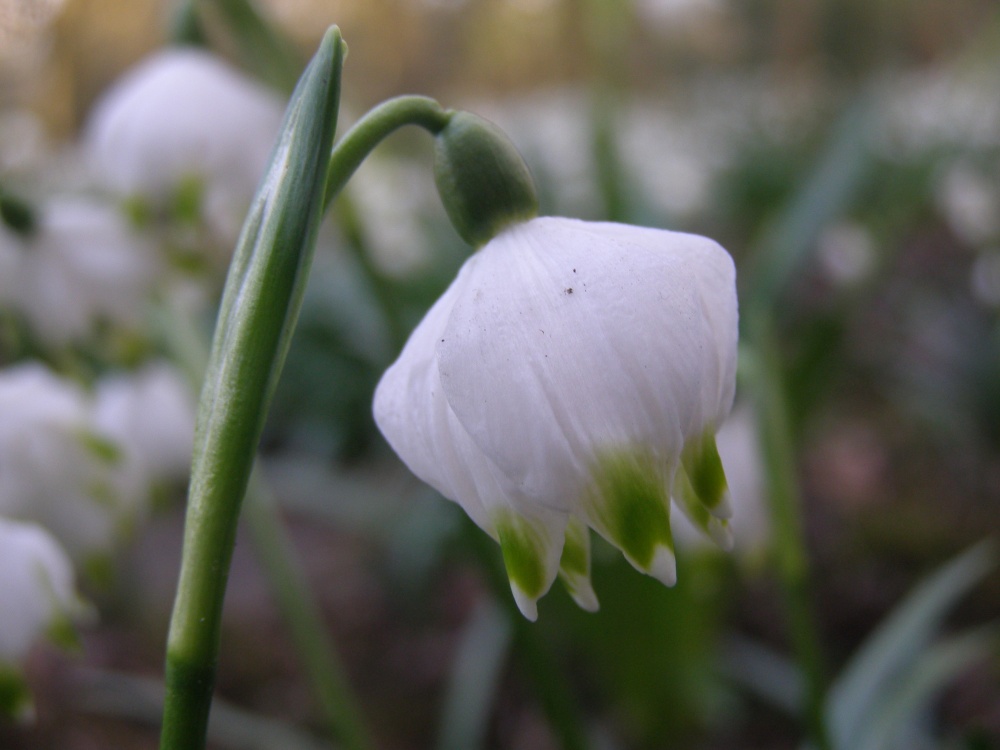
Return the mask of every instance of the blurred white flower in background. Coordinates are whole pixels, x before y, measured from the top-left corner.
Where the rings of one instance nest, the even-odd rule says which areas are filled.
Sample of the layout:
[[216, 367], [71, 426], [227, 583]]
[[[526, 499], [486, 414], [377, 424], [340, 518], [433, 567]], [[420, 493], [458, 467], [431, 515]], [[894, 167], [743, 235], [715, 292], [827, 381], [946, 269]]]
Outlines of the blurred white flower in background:
[[1000, 144], [1000, 97], [995, 96], [999, 82], [996, 66], [982, 66], [972, 69], [957, 64], [886, 76], [878, 92], [882, 118], [881, 126], [876, 132], [876, 144], [891, 157], [905, 159], [932, 152], [942, 147], [959, 146], [965, 149], [990, 149]]
[[117, 457], [116, 449], [97, 438], [92, 429], [87, 394], [75, 384], [59, 377], [40, 364], [25, 363], [0, 371], [0, 441], [0, 515], [38, 522], [53, 533], [76, 560], [82, 560], [107, 552], [130, 508], [112, 491], [111, 472]]
[[438, 202], [431, 173], [423, 165], [407, 159], [386, 159], [375, 157], [368, 158], [361, 166], [348, 184], [347, 190], [353, 198], [374, 262], [382, 272], [397, 277], [413, 273], [427, 264], [430, 258], [429, 247], [418, 240], [427, 235], [421, 224], [421, 218], [433, 214]]
[[671, 495], [697, 526], [728, 546], [729, 502], [713, 435], [730, 410], [735, 385], [737, 318], [734, 262], [716, 242], [693, 235], [614, 224], [545, 217], [510, 226], [468, 259], [451, 286], [427, 314], [376, 388], [374, 416], [386, 439], [415, 474], [464, 508], [474, 521], [500, 543], [515, 599], [526, 618], [537, 617], [537, 602], [559, 573], [576, 601], [587, 610], [598, 606], [590, 581], [589, 525], [621, 550], [632, 565], [671, 586], [677, 578], [669, 518]]
[[962, 160], [947, 166], [937, 185], [937, 201], [952, 231], [963, 241], [974, 247], [980, 246], [1000, 236], [1000, 189], [995, 176], [989, 177]]
[[73, 623], [89, 614], [90, 610], [76, 592], [73, 567], [66, 553], [49, 533], [35, 524], [15, 521], [0, 516], [0, 602], [2, 606], [0, 618], [0, 713], [22, 717], [30, 710], [27, 693], [18, 676], [19, 669], [34, 643], [44, 636], [64, 645], [73, 640]]
[[16, 310], [23, 315], [32, 331], [46, 342], [62, 344], [88, 336], [103, 322], [131, 329], [141, 328], [146, 301], [157, 277], [158, 261], [150, 242], [135, 231], [121, 212], [108, 203], [87, 197], [54, 196], [35, 208], [37, 225], [27, 234], [19, 234], [0, 223], [0, 305]]
[[76, 561], [87, 563], [108, 557], [116, 544], [148, 511], [152, 482], [185, 475], [192, 439], [194, 403], [177, 375], [162, 365], [152, 365], [134, 375], [116, 375], [98, 384], [95, 396], [37, 363], [22, 363], [0, 371], [0, 476], [0, 515], [37, 522], [54, 534]]
[[138, 472], [144, 482], [177, 480], [186, 477], [190, 465], [194, 430], [195, 398], [183, 377], [173, 366], [161, 361], [148, 363], [136, 372], [110, 375], [100, 379], [96, 388], [93, 421], [95, 431], [116, 443], [122, 450], [124, 463], [133, 471]]
[[259, 180], [267, 163], [284, 114], [284, 102], [278, 95], [207, 52], [188, 48], [172, 48], [156, 52], [124, 76], [97, 101], [84, 130], [83, 147], [99, 182], [122, 196], [144, 200], [156, 211], [178, 201], [180, 194], [190, 190], [199, 201], [196, 207], [227, 253], [231, 250]]
[[827, 278], [835, 285], [843, 287], [852, 287], [870, 278], [875, 269], [877, 260], [875, 242], [870, 232], [863, 224], [847, 221], [843, 221], [831, 225], [822, 231], [817, 241], [817, 252], [820, 265]]

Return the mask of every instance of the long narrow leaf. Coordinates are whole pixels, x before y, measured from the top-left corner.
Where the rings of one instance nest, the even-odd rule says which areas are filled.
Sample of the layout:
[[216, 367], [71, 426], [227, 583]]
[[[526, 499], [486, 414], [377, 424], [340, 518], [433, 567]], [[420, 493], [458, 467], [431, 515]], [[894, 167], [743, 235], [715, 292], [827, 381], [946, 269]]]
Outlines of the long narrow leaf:
[[476, 609], [464, 633], [457, 653], [444, 707], [441, 731], [437, 745], [438, 750], [475, 750], [483, 746], [494, 696], [497, 691], [511, 641], [511, 628], [503, 612], [492, 602], [487, 602]]
[[323, 207], [326, 167], [336, 125], [344, 47], [338, 28], [330, 28], [293, 95], [279, 139], [244, 226], [228, 276], [198, 410], [180, 576], [167, 645], [167, 689], [161, 746], [162, 750], [191, 750], [202, 747], [213, 687], [221, 629], [221, 613], [240, 509], [267, 411], [299, 311]]
[[866, 729], [873, 720], [879, 698], [928, 645], [930, 640], [947, 611], [983, 577], [993, 564], [994, 551], [991, 543], [981, 543], [957, 557], [920, 584], [890, 615], [870, 637], [854, 656], [830, 691], [828, 702], [828, 722], [837, 748], [854, 750], [867, 733]]
[[872, 719], [869, 727], [856, 746], [857, 750], [902, 750], [909, 747], [897, 741], [903, 731], [917, 718], [923, 718], [931, 699], [964, 669], [978, 660], [985, 658], [997, 644], [995, 628], [989, 627], [959, 635], [933, 646], [922, 654], [917, 663], [896, 683], [896, 689], [883, 697], [876, 715]]
[[845, 112], [836, 124], [820, 161], [793, 200], [755, 243], [755, 251], [749, 262], [745, 298], [752, 307], [773, 308], [793, 276], [801, 267], [814, 247], [820, 233], [826, 225], [847, 210], [851, 197], [855, 195], [868, 177], [873, 160], [870, 145], [870, 126], [873, 119], [873, 102], [870, 95], [862, 94]]

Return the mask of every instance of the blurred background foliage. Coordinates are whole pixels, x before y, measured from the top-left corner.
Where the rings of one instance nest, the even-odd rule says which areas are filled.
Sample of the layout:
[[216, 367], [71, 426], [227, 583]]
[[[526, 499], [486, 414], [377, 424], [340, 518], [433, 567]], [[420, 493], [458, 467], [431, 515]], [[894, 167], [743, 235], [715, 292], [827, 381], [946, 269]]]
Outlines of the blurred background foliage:
[[[398, 93], [421, 93], [496, 120], [521, 148], [539, 183], [543, 212], [641, 223], [704, 233], [717, 239], [737, 258], [744, 314], [763, 308], [773, 314], [803, 502], [816, 610], [828, 674], [832, 680], [917, 582], [1000, 527], [1000, 13], [994, 0], [265, 0], [255, 6], [276, 33], [247, 45], [221, 0], [204, 0], [199, 11], [200, 33], [210, 48], [285, 93], [329, 23], [338, 23], [349, 46], [340, 130], [374, 104]], [[499, 571], [500, 553], [458, 510], [408, 475], [378, 436], [369, 413], [376, 379], [467, 254], [433, 195], [427, 137], [406, 131], [388, 141], [356, 175], [326, 230], [264, 441], [261, 461], [380, 748], [547, 748], [573, 745], [573, 723], [594, 748], [780, 748], [797, 746], [796, 686], [759, 483], [756, 452], [728, 467], [737, 493], [737, 554], [727, 558], [697, 543], [682, 543], [675, 590], [637, 575], [605, 545], [596, 546], [594, 580], [602, 611], [581, 613], [560, 589], [543, 600], [537, 626], [516, 617]], [[180, 541], [181, 498], [173, 497], [119, 556], [113, 582], [87, 591], [101, 605], [101, 623], [85, 629], [75, 658], [41, 648], [29, 664], [38, 717], [34, 727], [0, 726], [0, 747], [155, 747], [156, 685], [131, 685], [125, 676], [158, 676]], [[131, 65], [170, 41], [179, 7], [164, 0], [1, 0], [0, 34], [0, 185], [21, 187], [33, 148], [59, 149], [75, 140], [96, 98]], [[308, 731], [319, 724], [315, 706], [252, 550], [240, 544], [231, 581], [220, 671], [220, 697], [239, 708], [233, 725], [217, 730], [218, 747], [262, 747], [232, 728], [266, 715]], [[936, 686], [881, 747], [1000, 748], [1000, 660], [995, 639], [950, 654]], [[966, 574], [947, 607], [921, 616], [953, 633], [995, 621], [1000, 612], [1000, 578], [990, 566], [964, 558]], [[938, 628], [927, 628], [910, 661], [879, 683], [883, 695], [907, 686]], [[0, 337], [0, 364], [40, 355], [14, 336]], [[40, 127], [13, 127], [27, 111]], [[311, 747], [310, 735], [282, 739]], [[98, 370], [101, 349], [88, 351]]]

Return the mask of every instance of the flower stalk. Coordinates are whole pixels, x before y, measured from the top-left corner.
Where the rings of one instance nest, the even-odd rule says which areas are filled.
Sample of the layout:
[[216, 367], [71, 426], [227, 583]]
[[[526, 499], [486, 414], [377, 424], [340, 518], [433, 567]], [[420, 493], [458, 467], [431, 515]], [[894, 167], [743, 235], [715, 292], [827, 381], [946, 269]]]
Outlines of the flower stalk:
[[338, 142], [331, 155], [327, 171], [324, 207], [328, 207], [363, 161], [380, 142], [396, 130], [407, 125], [416, 125], [436, 136], [446, 127], [454, 113], [441, 107], [435, 100], [422, 96], [410, 95], [393, 98], [378, 105], [363, 116]]
[[217, 662], [223, 602], [240, 510], [267, 409], [297, 318], [321, 214], [327, 155], [332, 145], [338, 111], [341, 73], [345, 48], [337, 27], [330, 28], [291, 99], [280, 138], [248, 216], [228, 275], [199, 408], [180, 576], [168, 638], [166, 662], [166, 697], [160, 747], [164, 750], [196, 750], [204, 746]]
[[758, 308], [752, 312], [747, 322], [751, 340], [754, 345], [750, 365], [747, 369], [749, 383], [760, 415], [761, 437], [768, 487], [767, 495], [773, 521], [776, 564], [782, 588], [790, 638], [804, 679], [804, 694], [802, 698], [803, 721], [816, 750], [830, 750], [831, 746], [824, 713], [826, 686], [824, 660], [810, 593], [811, 587], [798, 488], [795, 476], [790, 426], [771, 320], [766, 312]]

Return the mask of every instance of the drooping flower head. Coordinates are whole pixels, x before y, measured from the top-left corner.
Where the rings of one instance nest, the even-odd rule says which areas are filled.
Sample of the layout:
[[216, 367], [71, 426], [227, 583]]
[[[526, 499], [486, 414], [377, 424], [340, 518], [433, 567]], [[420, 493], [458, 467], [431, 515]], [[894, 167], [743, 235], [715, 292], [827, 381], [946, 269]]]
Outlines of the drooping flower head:
[[34, 524], [15, 521], [0, 516], [0, 593], [4, 614], [0, 621], [0, 715], [21, 716], [30, 711], [29, 696], [20, 674], [20, 667], [34, 642], [46, 635], [59, 643], [70, 643], [73, 639], [72, 623], [90, 612], [76, 593], [72, 563], [56, 540], [44, 529]]
[[695, 524], [724, 546], [729, 546], [727, 490], [713, 436], [731, 408], [735, 386], [737, 319], [734, 266], [729, 255], [712, 240], [690, 234], [554, 217], [526, 218], [526, 200], [518, 191], [511, 217], [488, 216], [481, 234], [454, 223], [472, 243], [486, 242], [463, 266], [454, 282], [429, 311], [377, 388], [374, 405], [375, 420], [391, 445], [416, 475], [462, 506], [475, 522], [500, 543], [515, 599], [527, 618], [537, 617], [537, 602], [558, 574], [581, 607], [594, 610], [598, 603], [590, 582], [589, 526], [619, 548], [634, 567], [672, 586], [676, 570], [669, 516], [671, 496]]
[[84, 132], [84, 149], [99, 178], [114, 192], [151, 203], [178, 202], [186, 189], [201, 197], [200, 211], [228, 249], [235, 240], [259, 178], [267, 164], [283, 113], [281, 98], [206, 51], [186, 48], [162, 50], [143, 61], [105, 93], [94, 107]]

